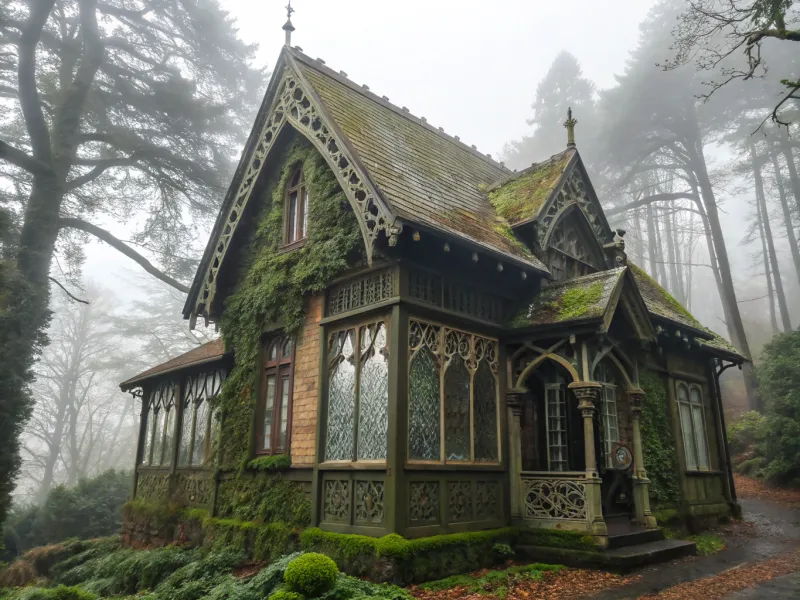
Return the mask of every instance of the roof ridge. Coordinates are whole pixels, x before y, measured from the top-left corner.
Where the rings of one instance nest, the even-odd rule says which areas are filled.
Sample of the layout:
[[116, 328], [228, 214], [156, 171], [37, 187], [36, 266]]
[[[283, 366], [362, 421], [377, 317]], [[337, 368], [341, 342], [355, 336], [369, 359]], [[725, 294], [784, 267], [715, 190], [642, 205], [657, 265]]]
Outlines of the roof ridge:
[[535, 162], [525, 169], [512, 171], [509, 176], [496, 182], [486, 189], [486, 193], [493, 191], [502, 186], [546, 165], [555, 163], [566, 154], [572, 152], [577, 155], [577, 148], [569, 147], [561, 151], [550, 156], [550, 157], [539, 162]]
[[386, 96], [379, 96], [370, 90], [366, 84], [360, 85], [349, 79], [343, 71], [337, 72], [331, 68], [321, 59], [313, 59], [304, 53], [300, 47], [286, 47], [291, 55], [308, 66], [331, 78], [345, 85], [354, 91], [416, 124], [421, 126], [445, 140], [498, 168], [510, 174], [515, 173], [502, 162], [493, 159], [491, 155], [482, 153], [474, 146], [467, 145], [457, 136], [452, 136], [440, 128], [435, 127], [428, 123], [424, 117], [418, 117], [410, 112], [406, 107], [400, 107], [390, 102]]
[[629, 268], [626, 264], [624, 266], [601, 270], [593, 273], [577, 277], [549, 282], [543, 284], [542, 288], [553, 289], [565, 285], [574, 283], [577, 281], [587, 281], [604, 277], [609, 277], [613, 274], [617, 276]]

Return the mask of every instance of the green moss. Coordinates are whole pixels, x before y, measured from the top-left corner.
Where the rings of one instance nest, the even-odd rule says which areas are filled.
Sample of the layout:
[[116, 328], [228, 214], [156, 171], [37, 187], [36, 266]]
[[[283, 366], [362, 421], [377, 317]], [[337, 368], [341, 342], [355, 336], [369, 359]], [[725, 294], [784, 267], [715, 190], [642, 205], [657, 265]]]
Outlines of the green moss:
[[723, 550], [726, 546], [724, 540], [718, 535], [707, 533], [694, 535], [687, 537], [687, 540], [695, 542], [698, 555], [703, 556], [716, 553]]
[[[298, 331], [304, 320], [304, 300], [311, 294], [322, 292], [333, 278], [364, 260], [364, 246], [357, 219], [351, 210], [345, 195], [323, 157], [303, 137], [296, 137], [288, 146], [279, 165], [266, 174], [258, 212], [252, 223], [252, 231], [237, 273], [235, 287], [226, 300], [220, 322], [226, 348], [235, 352], [235, 363], [223, 386], [219, 401], [223, 416], [221, 451], [221, 466], [243, 468], [249, 459], [255, 401], [255, 365], [262, 333], [269, 328], [281, 327], [290, 334]], [[286, 252], [280, 251], [283, 238], [284, 192], [286, 182], [298, 165], [302, 168], [309, 195], [308, 236], [302, 247]]]
[[675, 508], [663, 507], [656, 510], [652, 511], [652, 515], [656, 520], [659, 525], [667, 525], [675, 523], [680, 520], [680, 514]]
[[310, 502], [304, 491], [302, 482], [285, 480], [278, 474], [259, 473], [254, 476], [241, 475], [233, 479], [227, 479], [220, 482], [217, 495], [216, 515], [221, 518], [233, 518], [242, 521], [281, 522], [293, 527], [303, 528], [309, 524], [311, 511]]
[[600, 301], [603, 291], [603, 287], [602, 283], [598, 282], [583, 288], [572, 288], [565, 291], [553, 308], [557, 311], [555, 321], [564, 321], [578, 318], [585, 315], [593, 305]]
[[650, 481], [649, 488], [649, 496], [654, 507], [671, 507], [676, 505], [680, 499], [675, 443], [668, 414], [668, 405], [666, 389], [663, 379], [653, 371], [642, 370], [639, 375], [639, 385], [645, 392], [640, 426], [641, 430], [645, 470]]
[[540, 579], [545, 572], [553, 572], [563, 569], [558, 565], [551, 565], [539, 563], [533, 563], [526, 565], [512, 566], [507, 569], [489, 571], [479, 576], [468, 574], [460, 574], [422, 584], [419, 589], [433, 592], [446, 590], [456, 587], [462, 587], [467, 594], [490, 594], [497, 597], [504, 597], [508, 587], [516, 583], [524, 581], [535, 581]]
[[246, 469], [252, 471], [258, 471], [275, 472], [289, 469], [291, 465], [291, 458], [287, 455], [280, 454], [282, 455], [272, 455], [259, 457], [248, 462]]
[[526, 530], [520, 534], [520, 540], [522, 544], [530, 546], [556, 548], [576, 550], [590, 552], [597, 552], [598, 550], [594, 540], [591, 536], [577, 532], [551, 529], [534, 529], [532, 530]]
[[703, 328], [698, 321], [673, 297], [641, 268], [634, 264], [629, 262], [628, 265], [635, 277], [638, 283], [642, 282], [650, 288], [657, 297], [656, 300], [664, 304], [667, 308], [688, 320], [697, 328]]
[[566, 153], [555, 160], [548, 161], [521, 173], [513, 179], [488, 192], [489, 200], [499, 215], [513, 225], [521, 221], [534, 217], [542, 205], [547, 199], [560, 177], [569, 159]]

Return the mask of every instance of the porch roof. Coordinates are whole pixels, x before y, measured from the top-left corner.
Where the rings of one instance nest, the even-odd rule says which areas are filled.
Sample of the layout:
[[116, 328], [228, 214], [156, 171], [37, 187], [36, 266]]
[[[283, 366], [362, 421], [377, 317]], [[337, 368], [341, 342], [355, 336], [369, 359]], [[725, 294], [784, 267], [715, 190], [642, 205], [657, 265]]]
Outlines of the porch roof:
[[545, 285], [531, 303], [511, 319], [509, 327], [513, 329], [525, 329], [544, 325], [599, 321], [603, 319], [614, 296], [613, 292], [626, 271], [626, 266], [571, 279], [560, 281]]
[[127, 391], [142, 385], [142, 383], [155, 377], [192, 367], [221, 360], [226, 355], [223, 340], [219, 338], [200, 346], [144, 371], [120, 383], [121, 391]]

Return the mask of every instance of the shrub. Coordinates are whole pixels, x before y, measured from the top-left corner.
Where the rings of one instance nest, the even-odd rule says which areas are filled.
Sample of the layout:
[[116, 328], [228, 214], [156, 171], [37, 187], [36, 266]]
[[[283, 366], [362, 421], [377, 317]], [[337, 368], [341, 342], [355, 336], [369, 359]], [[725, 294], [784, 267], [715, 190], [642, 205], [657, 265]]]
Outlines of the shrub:
[[35, 579], [37, 575], [31, 563], [24, 560], [18, 559], [0, 570], [0, 587], [20, 587], [26, 585]]
[[277, 590], [269, 596], [268, 600], [303, 600], [303, 596], [299, 593], [286, 590]]
[[20, 595], [18, 600], [95, 600], [96, 596], [88, 592], [82, 590], [76, 587], [71, 587], [60, 585], [53, 588], [33, 588]]
[[339, 570], [333, 560], [323, 554], [309, 553], [300, 556], [289, 563], [284, 574], [284, 580], [291, 590], [310, 597], [315, 597], [331, 589], [334, 585]]
[[515, 553], [513, 549], [510, 545], [501, 543], [496, 543], [492, 548], [492, 552], [498, 557], [502, 560], [505, 559], [509, 559], [515, 556]]

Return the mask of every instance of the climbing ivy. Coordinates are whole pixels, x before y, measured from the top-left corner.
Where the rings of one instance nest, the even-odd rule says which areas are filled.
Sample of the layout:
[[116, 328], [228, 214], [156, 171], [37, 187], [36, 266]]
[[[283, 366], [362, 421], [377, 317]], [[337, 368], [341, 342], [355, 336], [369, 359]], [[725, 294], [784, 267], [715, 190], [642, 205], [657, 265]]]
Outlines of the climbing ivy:
[[[223, 434], [221, 438], [221, 461], [223, 466], [245, 467], [248, 458], [255, 402], [254, 370], [261, 334], [268, 328], [282, 327], [285, 332], [294, 333], [302, 326], [304, 315], [304, 300], [309, 294], [322, 292], [333, 278], [364, 259], [364, 247], [357, 221], [339, 184], [323, 158], [306, 139], [298, 136], [287, 147], [282, 158], [267, 174], [252, 234], [243, 256], [233, 291], [225, 303], [221, 323], [226, 350], [234, 350], [235, 363], [222, 388], [220, 403], [223, 416]], [[301, 166], [309, 196], [308, 237], [300, 248], [282, 252], [284, 208], [284, 189], [296, 166]]]
[[640, 386], [645, 392], [641, 421], [641, 430], [645, 469], [650, 482], [649, 494], [654, 507], [674, 505], [679, 501], [679, 489], [675, 448], [675, 444], [668, 416], [668, 401], [664, 382], [658, 375], [650, 371], [641, 371], [639, 377]]

